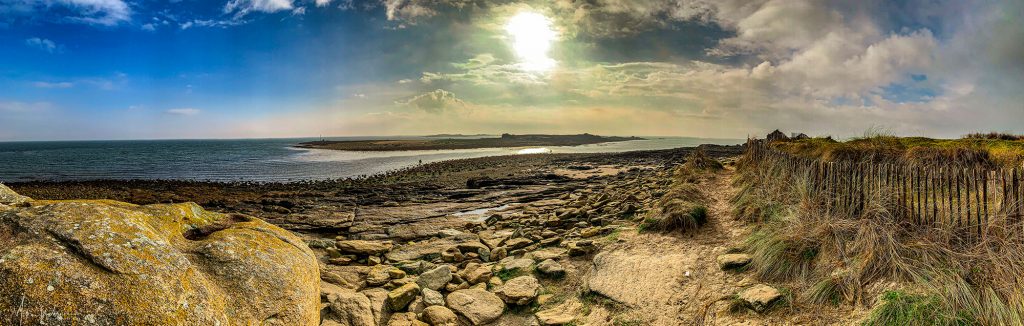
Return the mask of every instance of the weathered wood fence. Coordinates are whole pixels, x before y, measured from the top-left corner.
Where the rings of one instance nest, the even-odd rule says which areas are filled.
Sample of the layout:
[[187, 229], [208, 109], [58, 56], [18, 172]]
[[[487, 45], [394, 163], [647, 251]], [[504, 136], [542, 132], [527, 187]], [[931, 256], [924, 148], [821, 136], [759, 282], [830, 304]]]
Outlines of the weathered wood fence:
[[918, 225], [926, 225], [954, 230], [965, 230], [982, 234], [986, 232], [984, 226], [998, 219], [1006, 219], [1011, 222], [1019, 221], [1024, 213], [1024, 172], [1020, 167], [1006, 168], [990, 168], [979, 166], [923, 166], [907, 163], [849, 162], [830, 162], [800, 157], [771, 148], [764, 141], [752, 140], [747, 143], [747, 158], [758, 164], [770, 164], [775, 168], [787, 171], [792, 175], [806, 175], [810, 194], [823, 201], [829, 211], [856, 217], [875, 201], [885, 200], [888, 207], [897, 207], [896, 215]]

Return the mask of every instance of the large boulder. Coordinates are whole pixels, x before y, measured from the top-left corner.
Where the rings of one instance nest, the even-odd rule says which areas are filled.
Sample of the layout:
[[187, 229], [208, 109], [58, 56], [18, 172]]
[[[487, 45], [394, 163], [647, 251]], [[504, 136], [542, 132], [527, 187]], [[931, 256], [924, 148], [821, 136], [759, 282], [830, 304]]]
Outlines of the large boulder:
[[316, 325], [320, 322], [320, 277], [316, 257], [303, 241], [287, 231], [255, 218], [207, 212], [194, 204], [165, 204], [141, 206], [106, 200], [72, 201], [31, 201], [5, 193], [3, 200], [23, 201], [24, 205], [0, 211], [0, 313], [0, 325], [16, 325], [28, 320], [42, 324], [155, 325]]
[[499, 318], [504, 311], [505, 306], [503, 301], [495, 295], [483, 289], [472, 288], [455, 291], [449, 294], [446, 299], [449, 308], [466, 318], [472, 325], [480, 325], [489, 323]]
[[458, 326], [458, 317], [449, 309], [443, 306], [430, 306], [425, 309], [422, 314], [422, 319], [429, 324], [435, 326]]

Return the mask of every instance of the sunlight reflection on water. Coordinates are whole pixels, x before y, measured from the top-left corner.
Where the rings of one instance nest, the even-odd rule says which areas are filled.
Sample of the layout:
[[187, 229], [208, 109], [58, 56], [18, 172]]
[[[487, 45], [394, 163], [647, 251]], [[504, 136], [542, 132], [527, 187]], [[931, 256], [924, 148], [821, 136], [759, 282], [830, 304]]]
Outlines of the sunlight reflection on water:
[[515, 153], [520, 154], [536, 154], [549, 153], [553, 152], [550, 149], [546, 148], [525, 148], [520, 150], [519, 150]]

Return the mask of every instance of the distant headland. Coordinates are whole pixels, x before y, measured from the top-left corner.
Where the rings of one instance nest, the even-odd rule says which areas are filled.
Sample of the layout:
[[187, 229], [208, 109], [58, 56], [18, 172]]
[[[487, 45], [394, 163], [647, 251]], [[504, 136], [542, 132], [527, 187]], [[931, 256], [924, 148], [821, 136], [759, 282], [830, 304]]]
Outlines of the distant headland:
[[354, 141], [328, 141], [324, 140], [300, 143], [295, 147], [306, 148], [357, 151], [390, 151], [465, 149], [541, 146], [572, 146], [644, 139], [636, 137], [599, 136], [585, 133], [576, 135], [514, 135], [505, 133], [498, 137], [466, 139], [426, 139], [404, 140], [376, 140]]

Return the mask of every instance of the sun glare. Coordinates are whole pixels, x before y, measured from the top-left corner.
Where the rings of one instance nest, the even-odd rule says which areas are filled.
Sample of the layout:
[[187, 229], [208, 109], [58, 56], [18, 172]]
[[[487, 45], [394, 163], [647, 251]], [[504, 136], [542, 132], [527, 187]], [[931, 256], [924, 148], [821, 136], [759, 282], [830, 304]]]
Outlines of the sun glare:
[[523, 70], [529, 71], [542, 72], [550, 70], [556, 65], [556, 61], [548, 56], [552, 43], [557, 37], [557, 33], [552, 27], [552, 21], [544, 15], [534, 12], [520, 12], [511, 18], [505, 27], [512, 39], [512, 46], [519, 60], [519, 64]]

